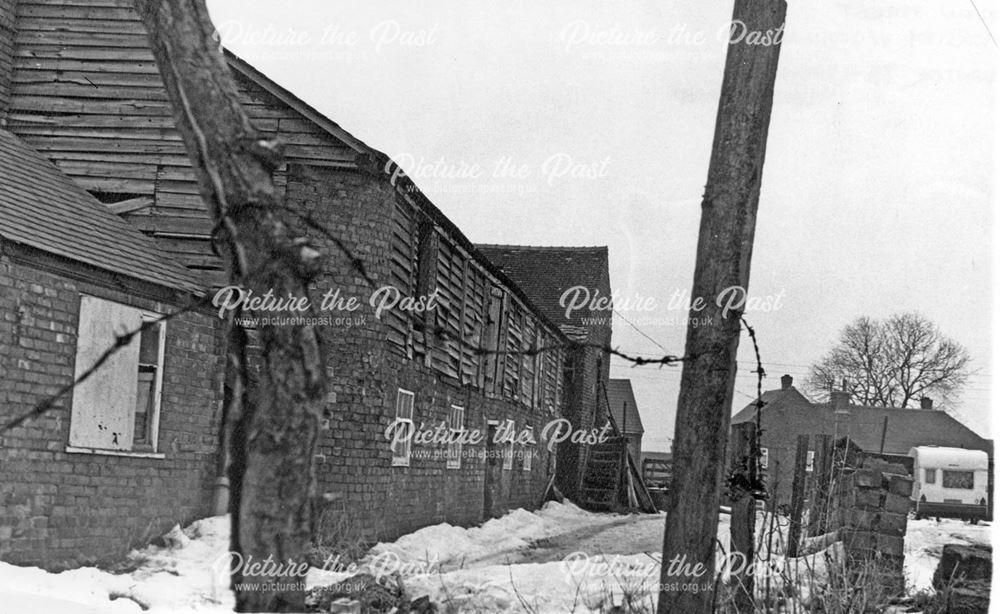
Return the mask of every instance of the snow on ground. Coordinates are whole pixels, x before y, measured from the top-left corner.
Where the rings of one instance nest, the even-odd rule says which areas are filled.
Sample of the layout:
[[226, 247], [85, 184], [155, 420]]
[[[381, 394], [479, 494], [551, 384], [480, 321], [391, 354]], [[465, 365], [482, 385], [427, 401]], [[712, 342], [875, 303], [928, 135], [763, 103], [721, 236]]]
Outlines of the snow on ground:
[[137, 569], [129, 574], [113, 574], [90, 566], [59, 573], [50, 573], [36, 567], [19, 567], [0, 562], [0, 614], [21, 614], [25, 612], [49, 612], [55, 614], [128, 614], [146, 611], [152, 614], [180, 612], [196, 612], [208, 614], [232, 612], [234, 601], [225, 574], [228, 568], [223, 567], [221, 575], [212, 569], [213, 564], [228, 551], [229, 520], [227, 516], [198, 520], [183, 531], [176, 528], [165, 536], [166, 547], [151, 546], [129, 553], [128, 562]]
[[[570, 504], [550, 503], [535, 513], [518, 510], [468, 530], [445, 524], [424, 528], [390, 543], [379, 543], [365, 558], [369, 571], [392, 573], [393, 563], [413, 566], [403, 572], [403, 581], [411, 596], [429, 595], [438, 602], [450, 601], [464, 611], [594, 612], [629, 598], [651, 605], [658, 579], [664, 515], [625, 516], [588, 513]], [[129, 573], [114, 574], [91, 567], [58, 573], [0, 563], [0, 614], [18, 614], [37, 611], [58, 614], [130, 614], [145, 611], [155, 614], [186, 612], [213, 614], [232, 612], [233, 598], [228, 588], [227, 561], [229, 518], [224, 516], [199, 520], [182, 531], [178, 527], [165, 536], [166, 546], [149, 546], [131, 553], [126, 562]], [[990, 527], [953, 520], [913, 520], [906, 536], [906, 584], [912, 591], [928, 588], [944, 543], [990, 543]], [[772, 563], [784, 573], [823, 579], [827, 559], [840, 555], [836, 545], [815, 554], [786, 562], [777, 554]], [[312, 569], [306, 581], [309, 587], [344, 580], [348, 574]], [[723, 548], [728, 545], [729, 515], [720, 516], [718, 536]], [[774, 533], [774, 552], [783, 552], [784, 526]], [[687, 590], [711, 590], [710, 584], [689, 583]], [[764, 518], [758, 518], [758, 535], [762, 534]]]
[[404, 560], [436, 562], [441, 569], [491, 562], [513, 562], [535, 542], [583, 528], [600, 528], [628, 521], [628, 517], [606, 514], [589, 513], [570, 503], [549, 502], [540, 510], [533, 513], [520, 508], [499, 518], [491, 519], [480, 526], [467, 529], [446, 524], [429, 526], [402, 537], [391, 543], [380, 543], [372, 549], [372, 555], [376, 556], [382, 553], [392, 553]]
[[942, 519], [939, 523], [933, 519], [915, 520], [911, 518], [908, 523], [904, 542], [905, 554], [905, 574], [908, 591], [919, 592], [931, 588], [933, 575], [938, 565], [944, 545], [952, 543], [989, 545], [991, 541], [991, 523], [983, 523], [973, 525], [964, 521], [953, 519]]

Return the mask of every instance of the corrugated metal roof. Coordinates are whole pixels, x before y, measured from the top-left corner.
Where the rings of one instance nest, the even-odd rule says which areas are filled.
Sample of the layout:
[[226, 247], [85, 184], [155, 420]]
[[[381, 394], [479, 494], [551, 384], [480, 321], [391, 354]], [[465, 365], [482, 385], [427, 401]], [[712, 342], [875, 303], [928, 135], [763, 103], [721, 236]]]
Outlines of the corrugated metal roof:
[[0, 130], [0, 224], [0, 237], [108, 271], [170, 288], [199, 293], [204, 291], [190, 272], [157, 247], [154, 241], [114, 214], [35, 150], [6, 130]]

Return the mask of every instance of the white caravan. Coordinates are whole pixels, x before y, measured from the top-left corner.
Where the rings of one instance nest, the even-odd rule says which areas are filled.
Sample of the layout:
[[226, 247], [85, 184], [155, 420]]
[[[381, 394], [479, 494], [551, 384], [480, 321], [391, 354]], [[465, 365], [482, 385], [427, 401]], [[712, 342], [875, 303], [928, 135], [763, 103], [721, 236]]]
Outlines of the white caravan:
[[917, 518], [930, 516], [968, 519], [974, 522], [988, 517], [988, 455], [985, 451], [932, 446], [921, 446], [910, 449], [909, 456], [914, 458], [914, 479], [912, 497], [915, 507]]

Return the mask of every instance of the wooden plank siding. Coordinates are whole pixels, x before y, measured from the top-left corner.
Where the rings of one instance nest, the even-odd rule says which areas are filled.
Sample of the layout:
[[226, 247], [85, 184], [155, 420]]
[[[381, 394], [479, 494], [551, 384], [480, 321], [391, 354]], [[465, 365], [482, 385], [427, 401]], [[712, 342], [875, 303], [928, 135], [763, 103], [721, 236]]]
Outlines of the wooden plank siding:
[[[559, 346], [563, 339], [555, 326], [541, 319], [536, 312], [510, 289], [508, 282], [495, 276], [442, 227], [434, 225], [436, 251], [431, 269], [435, 271], [434, 280], [424, 291], [438, 295], [440, 306], [435, 315], [434, 325], [445, 332], [444, 338], [431, 344], [425, 343], [418, 316], [409, 316], [396, 310], [385, 312], [391, 345], [408, 357], [422, 358], [429, 346], [431, 367], [440, 374], [493, 395], [544, 411], [557, 412], [563, 395], [562, 372], [566, 352]], [[416, 296], [419, 283], [418, 230], [421, 224], [434, 224], [417, 204], [404, 197], [398, 197], [392, 212], [392, 236], [390, 241], [389, 280], [404, 296]], [[490, 344], [490, 288], [498, 290], [505, 308], [499, 310], [499, 322], [495, 329], [497, 338]], [[490, 356], [476, 350], [492, 346], [504, 353]], [[537, 355], [522, 353], [536, 347], [555, 348]], [[497, 368], [495, 386], [491, 368]]]
[[[150, 50], [144, 29], [129, 0], [19, 0], [16, 5], [16, 32], [12, 32], [12, 76], [10, 84], [9, 128], [91, 192], [113, 195], [102, 200], [151, 198], [151, 206], [129, 210], [123, 215], [146, 233], [161, 239], [161, 244], [190, 267], [211, 272], [220, 270], [221, 264], [212, 253], [207, 240], [211, 228], [184, 145], [174, 126], [169, 101]], [[233, 71], [244, 107], [257, 128], [269, 136], [279, 136], [285, 143], [289, 163], [353, 165], [356, 151], [243, 74]], [[4, 103], [3, 42], [0, 38], [0, 103]], [[280, 189], [287, 181], [286, 167], [277, 171], [275, 177]]]
[[[13, 76], [10, 80], [9, 129], [54, 162], [61, 170], [147, 234], [210, 285], [224, 285], [220, 260], [211, 252], [211, 227], [185, 147], [173, 123], [169, 101], [131, 0], [17, 0], [17, 32], [11, 31]], [[466, 386], [482, 389], [490, 395], [556, 413], [561, 407], [564, 355], [562, 348], [533, 357], [519, 353], [538, 345], [557, 346], [566, 338], [495, 269], [428, 200], [400, 190], [384, 219], [391, 224], [387, 257], [388, 282], [406, 296], [435, 291], [441, 299], [432, 324], [447, 333], [441, 340], [425, 333], [417, 315], [394, 309], [385, 313], [386, 335], [392, 347]], [[380, 155], [236, 58], [229, 58], [243, 104], [253, 123], [263, 132], [285, 140], [287, 164], [275, 172], [275, 181], [283, 190], [297, 167], [356, 167], [358, 153]], [[419, 256], [421, 231], [430, 228], [434, 252], [423, 262]], [[499, 354], [478, 353], [480, 347], [495, 347]]]
[[4, 119], [8, 107], [10, 96], [10, 88], [13, 71], [14, 42], [15, 38], [14, 0], [0, 0], [0, 120]]

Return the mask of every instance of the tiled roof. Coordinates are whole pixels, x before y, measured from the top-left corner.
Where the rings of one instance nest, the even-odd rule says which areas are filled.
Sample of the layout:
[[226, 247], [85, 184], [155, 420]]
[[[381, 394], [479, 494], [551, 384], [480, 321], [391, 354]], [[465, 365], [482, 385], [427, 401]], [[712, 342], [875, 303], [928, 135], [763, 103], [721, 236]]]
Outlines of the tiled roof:
[[[762, 395], [765, 403], [761, 416], [762, 430], [777, 429], [788, 435], [830, 434], [839, 437], [848, 436], [867, 452], [879, 452], [882, 447], [882, 434], [885, 427], [884, 454], [906, 455], [913, 446], [928, 445], [984, 450], [992, 454], [992, 443], [977, 434], [945, 411], [930, 409], [919, 409], [849, 405], [847, 414], [836, 414], [831, 403], [813, 403], [791, 386], [787, 389], [767, 391]], [[754, 420], [756, 415], [756, 401], [750, 403], [731, 419], [733, 424]]]
[[105, 270], [170, 288], [200, 293], [198, 282], [190, 272], [159, 249], [153, 241], [113, 213], [32, 148], [6, 130], [0, 130], [0, 213], [0, 237]]
[[570, 317], [566, 317], [566, 308], [560, 304], [560, 299], [567, 290], [576, 286], [584, 286], [590, 293], [599, 292], [604, 298], [611, 295], [609, 276], [608, 251], [607, 246], [585, 247], [551, 247], [480, 244], [476, 247], [522, 289], [549, 318], [560, 325], [585, 326], [583, 319], [590, 317], [607, 317], [610, 322], [611, 310], [600, 311], [587, 308], [574, 311]]
[[619, 428], [623, 430], [625, 434], [640, 434], [644, 433], [641, 417], [638, 411], [630, 379], [608, 379], [608, 401], [612, 415]]

